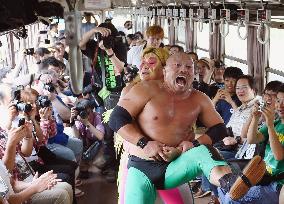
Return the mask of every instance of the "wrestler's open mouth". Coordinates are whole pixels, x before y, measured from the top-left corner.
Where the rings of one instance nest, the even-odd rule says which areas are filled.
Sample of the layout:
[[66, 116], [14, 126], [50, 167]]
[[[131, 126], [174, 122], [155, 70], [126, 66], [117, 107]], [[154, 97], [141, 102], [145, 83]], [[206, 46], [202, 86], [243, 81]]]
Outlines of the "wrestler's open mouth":
[[177, 85], [181, 86], [185, 86], [186, 84], [186, 78], [183, 76], [178, 76], [176, 79], [176, 81]]

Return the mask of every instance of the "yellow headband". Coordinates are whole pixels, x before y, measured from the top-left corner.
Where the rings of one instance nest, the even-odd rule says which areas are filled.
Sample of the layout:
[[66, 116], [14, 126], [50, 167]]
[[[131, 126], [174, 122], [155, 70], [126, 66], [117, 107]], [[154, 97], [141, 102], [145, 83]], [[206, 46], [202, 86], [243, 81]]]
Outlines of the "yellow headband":
[[156, 55], [159, 59], [162, 65], [165, 66], [166, 62], [167, 58], [168, 60], [169, 55], [168, 51], [166, 49], [162, 48], [155, 48], [152, 47], [144, 49], [142, 57], [143, 55], [143, 57], [147, 54], [152, 53]]

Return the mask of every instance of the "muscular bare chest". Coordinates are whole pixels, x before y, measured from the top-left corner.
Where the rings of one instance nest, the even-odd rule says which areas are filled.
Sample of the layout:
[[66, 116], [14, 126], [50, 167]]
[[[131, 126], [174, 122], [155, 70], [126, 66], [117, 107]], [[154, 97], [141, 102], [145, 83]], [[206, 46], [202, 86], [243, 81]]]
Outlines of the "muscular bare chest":
[[187, 131], [190, 129], [197, 118], [200, 111], [200, 108], [198, 104], [195, 100], [185, 99], [187, 100], [178, 100], [166, 94], [158, 94], [150, 100], [145, 106], [143, 111], [140, 115], [139, 120], [143, 127], [142, 126], [143, 131], [148, 133], [147, 134], [152, 137], [155, 137], [162, 134], [166, 138], [167, 136], [172, 138], [173, 134], [179, 141], [180, 138], [185, 137]]

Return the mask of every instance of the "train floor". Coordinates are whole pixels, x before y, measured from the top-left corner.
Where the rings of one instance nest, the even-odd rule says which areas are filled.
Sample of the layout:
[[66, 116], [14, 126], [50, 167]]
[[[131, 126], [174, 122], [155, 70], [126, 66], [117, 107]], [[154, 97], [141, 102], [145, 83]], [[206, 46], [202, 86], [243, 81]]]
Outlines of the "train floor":
[[[100, 172], [94, 165], [90, 170], [92, 173], [89, 179], [83, 180], [82, 179], [83, 184], [78, 188], [81, 190], [85, 193], [82, 197], [77, 198], [78, 204], [117, 204], [118, 193], [117, 192], [117, 187], [116, 182], [114, 183], [108, 183], [100, 173]], [[205, 204], [209, 203], [210, 197], [211, 196], [207, 196], [207, 197], [195, 199], [194, 204]]]

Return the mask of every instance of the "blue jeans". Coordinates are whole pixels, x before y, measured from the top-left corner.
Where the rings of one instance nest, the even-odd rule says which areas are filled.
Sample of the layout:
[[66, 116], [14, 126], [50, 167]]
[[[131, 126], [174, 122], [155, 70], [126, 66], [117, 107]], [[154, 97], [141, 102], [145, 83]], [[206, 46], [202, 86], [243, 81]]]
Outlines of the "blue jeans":
[[212, 191], [214, 195], [218, 196], [216, 195], [218, 195], [217, 187], [210, 183], [209, 181], [204, 174], [202, 174], [201, 181], [201, 187], [203, 191]]
[[221, 188], [218, 188], [218, 192], [219, 198], [221, 201], [221, 203], [232, 204], [248, 204], [246, 203], [253, 204], [278, 204], [279, 202], [279, 197], [281, 186], [279, 185], [275, 182], [274, 182], [267, 186], [253, 186], [248, 192], [245, 196], [237, 201], [232, 200], [229, 195], [229, 194], [224, 192]]
[[76, 138], [69, 137], [66, 146], [61, 145], [56, 143], [48, 144], [47, 145], [48, 149], [49, 149], [53, 152], [58, 156], [65, 159], [79, 162], [83, 151], [83, 143], [80, 139]]
[[[214, 185], [210, 183], [208, 179], [207, 180], [206, 176], [202, 175], [202, 179], [200, 180], [202, 180], [201, 187], [203, 191], [212, 191], [215, 196], [218, 196], [218, 193], [217, 186]], [[235, 158], [236, 151], [220, 151], [219, 149], [220, 154], [222, 155], [225, 160], [229, 160], [230, 159]]]

